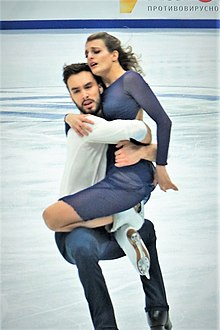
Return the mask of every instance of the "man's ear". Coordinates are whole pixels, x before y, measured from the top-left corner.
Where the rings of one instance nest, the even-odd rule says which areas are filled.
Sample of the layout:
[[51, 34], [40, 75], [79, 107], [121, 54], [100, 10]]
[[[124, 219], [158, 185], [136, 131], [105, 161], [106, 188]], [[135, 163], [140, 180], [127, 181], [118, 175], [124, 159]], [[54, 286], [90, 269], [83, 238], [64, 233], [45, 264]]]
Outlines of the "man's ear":
[[100, 94], [102, 94], [104, 89], [103, 90], [103, 86], [100, 84], [98, 84]]

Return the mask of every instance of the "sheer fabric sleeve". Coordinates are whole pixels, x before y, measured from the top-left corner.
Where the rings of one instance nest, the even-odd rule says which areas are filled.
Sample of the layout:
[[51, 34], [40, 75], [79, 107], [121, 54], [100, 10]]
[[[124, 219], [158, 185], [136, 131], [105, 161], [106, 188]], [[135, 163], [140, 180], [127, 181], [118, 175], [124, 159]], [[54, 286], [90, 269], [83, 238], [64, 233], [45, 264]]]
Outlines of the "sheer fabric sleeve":
[[124, 90], [131, 95], [144, 111], [156, 122], [157, 128], [157, 144], [158, 146], [157, 151], [156, 164], [161, 165], [166, 165], [167, 163], [168, 152], [170, 139], [170, 135], [172, 123], [170, 119], [164, 110], [159, 101], [149, 86], [145, 81], [140, 74], [130, 71], [129, 74], [125, 75], [124, 84]]

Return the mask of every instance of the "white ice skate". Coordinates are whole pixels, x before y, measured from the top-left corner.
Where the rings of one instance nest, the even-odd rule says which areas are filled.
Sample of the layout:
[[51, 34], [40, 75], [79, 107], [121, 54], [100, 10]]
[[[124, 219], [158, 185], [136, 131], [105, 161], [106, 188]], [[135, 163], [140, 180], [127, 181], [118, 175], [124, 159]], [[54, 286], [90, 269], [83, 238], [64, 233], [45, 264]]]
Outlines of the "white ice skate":
[[138, 273], [139, 275], [146, 276], [149, 280], [150, 276], [149, 274], [150, 262], [150, 256], [148, 251], [145, 245], [136, 229], [128, 225], [125, 225], [121, 227], [114, 233], [116, 240], [127, 256]]
[[112, 232], [114, 232], [124, 225], [126, 224], [129, 225], [137, 230], [139, 230], [142, 226], [144, 222], [144, 207], [142, 202], [138, 204], [135, 207], [122, 212], [118, 213], [113, 216], [113, 224], [107, 227], [106, 226], [107, 231]]

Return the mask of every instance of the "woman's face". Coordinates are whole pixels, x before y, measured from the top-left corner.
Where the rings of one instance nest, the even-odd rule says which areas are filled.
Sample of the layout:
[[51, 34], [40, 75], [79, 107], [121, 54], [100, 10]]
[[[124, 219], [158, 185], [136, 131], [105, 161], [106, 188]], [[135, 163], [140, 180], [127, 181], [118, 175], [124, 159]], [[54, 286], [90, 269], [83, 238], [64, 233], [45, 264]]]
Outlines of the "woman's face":
[[112, 51], [114, 52], [110, 53], [102, 39], [96, 39], [86, 43], [85, 56], [86, 54], [87, 62], [93, 73], [94, 74], [98, 76], [104, 77], [108, 74], [111, 69], [113, 62], [117, 61], [118, 55], [117, 51]]

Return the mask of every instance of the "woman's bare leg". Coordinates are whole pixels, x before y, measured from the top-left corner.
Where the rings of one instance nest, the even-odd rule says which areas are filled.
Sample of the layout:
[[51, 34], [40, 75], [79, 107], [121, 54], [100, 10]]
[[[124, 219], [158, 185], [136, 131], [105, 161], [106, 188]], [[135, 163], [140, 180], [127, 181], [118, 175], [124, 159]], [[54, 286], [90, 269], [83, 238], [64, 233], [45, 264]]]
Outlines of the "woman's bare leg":
[[71, 232], [74, 228], [81, 227], [94, 228], [106, 225], [112, 223], [112, 217], [106, 217], [100, 218], [84, 221], [72, 207], [68, 204], [62, 201], [58, 201], [45, 209], [42, 216], [46, 224], [51, 230], [59, 232]]
[[113, 218], [112, 216], [108, 216], [108, 217], [97, 218], [95, 219], [84, 221], [82, 220], [73, 224], [68, 225], [64, 227], [62, 227], [58, 230], [56, 231], [63, 232], [69, 232], [75, 229], [76, 228], [80, 227], [89, 228], [95, 228], [100, 227], [111, 224], [113, 222]]

